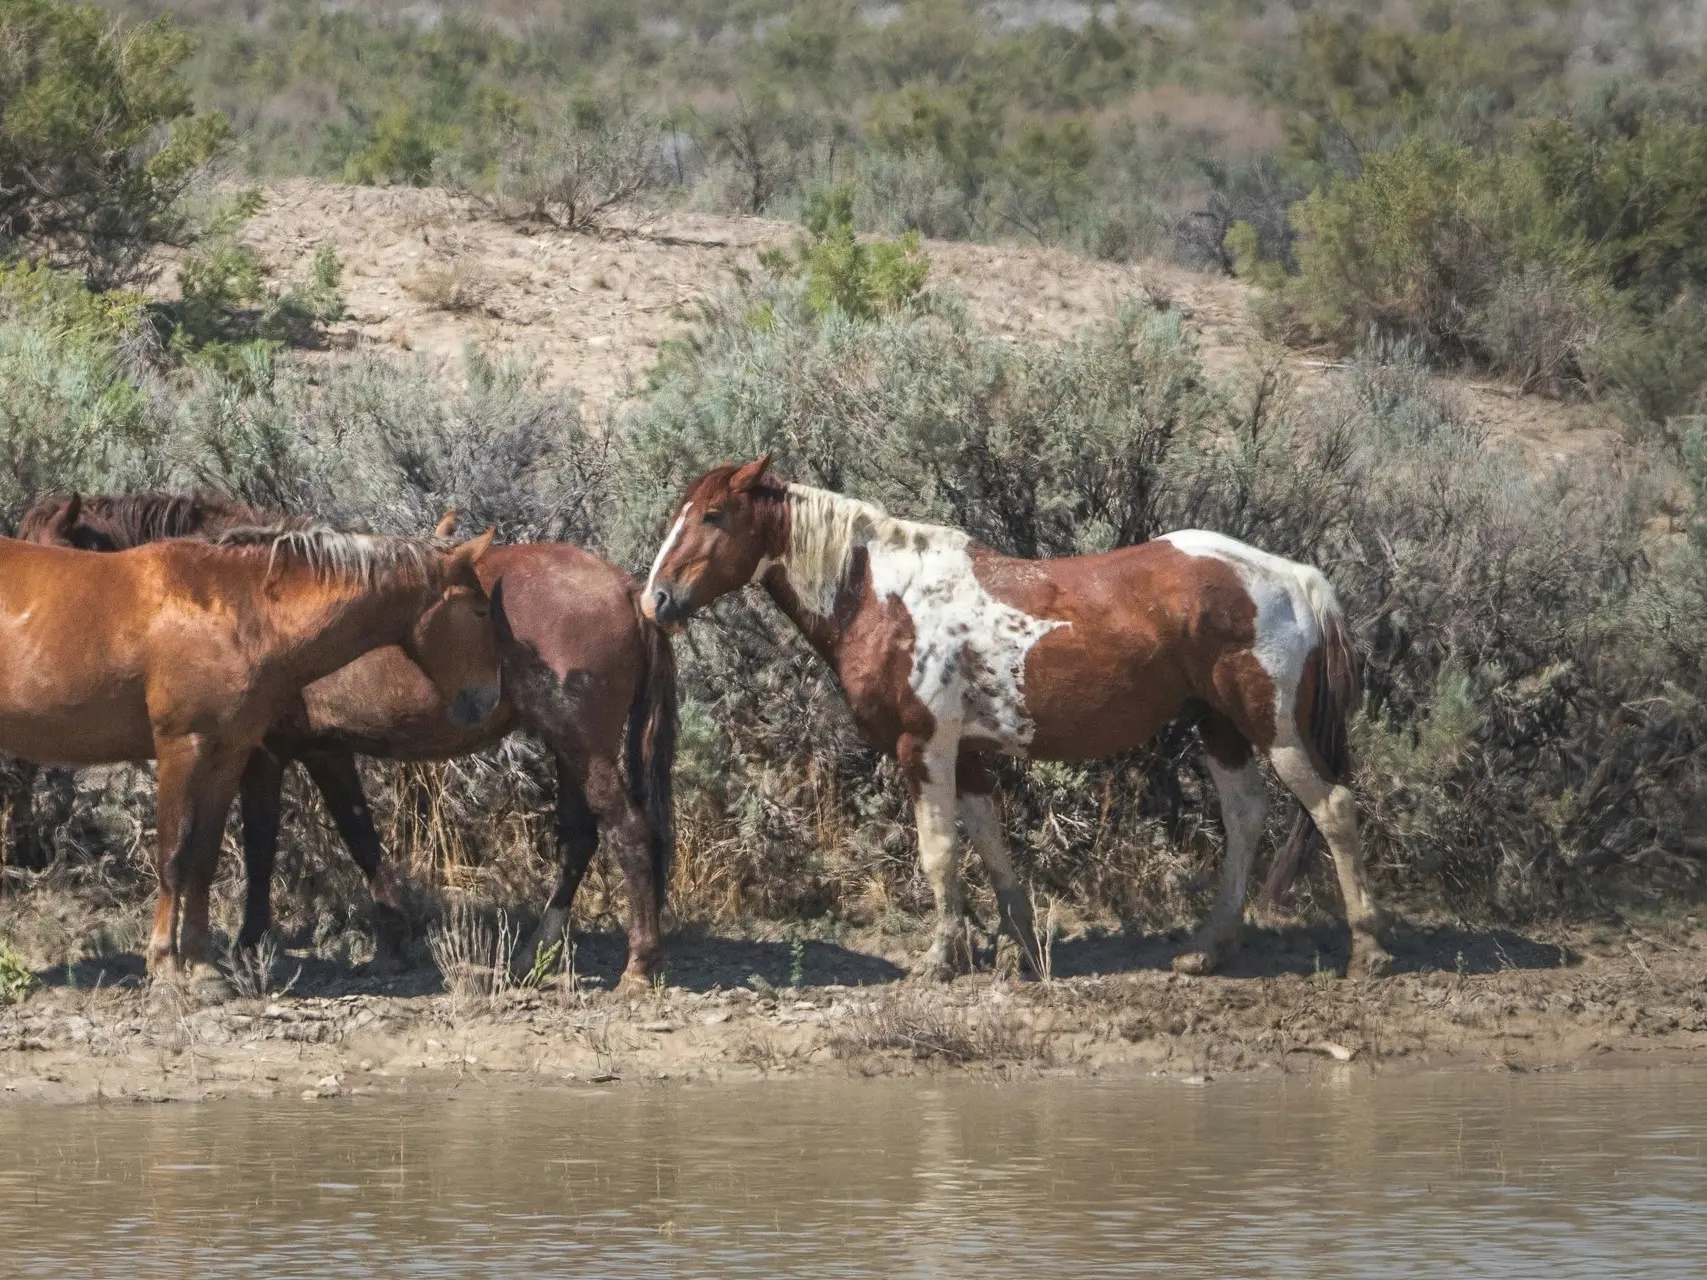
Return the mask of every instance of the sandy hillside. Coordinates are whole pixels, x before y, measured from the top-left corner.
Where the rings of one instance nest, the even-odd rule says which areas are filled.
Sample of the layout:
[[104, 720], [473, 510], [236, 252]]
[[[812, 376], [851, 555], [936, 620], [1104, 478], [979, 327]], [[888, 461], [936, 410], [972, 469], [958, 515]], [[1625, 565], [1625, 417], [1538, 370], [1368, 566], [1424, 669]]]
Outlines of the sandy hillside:
[[[688, 306], [742, 269], [755, 270], [760, 249], [792, 245], [799, 232], [792, 224], [755, 219], [673, 213], [600, 236], [524, 230], [480, 216], [465, 203], [440, 191], [354, 187], [302, 180], [268, 186], [265, 206], [245, 233], [269, 268], [281, 278], [302, 277], [319, 245], [330, 242], [344, 264], [348, 319], [334, 328], [334, 352], [361, 346], [412, 352], [453, 369], [465, 342], [473, 338], [494, 351], [527, 350], [539, 360], [549, 380], [578, 388], [592, 417], [605, 419], [642, 380], [660, 343], [683, 330]], [[978, 322], [995, 333], [1027, 341], [1068, 339], [1133, 296], [1164, 300], [1181, 310], [1211, 369], [1226, 372], [1249, 360], [1256, 335], [1242, 283], [1161, 263], [1113, 264], [1026, 246], [926, 242], [934, 283], [958, 289]], [[1458, 380], [1459, 391], [1495, 435], [1516, 440], [1542, 458], [1610, 448], [1615, 435], [1585, 412], [1493, 384]], [[1294, 354], [1292, 366], [1304, 394], [1336, 374], [1332, 363]]]

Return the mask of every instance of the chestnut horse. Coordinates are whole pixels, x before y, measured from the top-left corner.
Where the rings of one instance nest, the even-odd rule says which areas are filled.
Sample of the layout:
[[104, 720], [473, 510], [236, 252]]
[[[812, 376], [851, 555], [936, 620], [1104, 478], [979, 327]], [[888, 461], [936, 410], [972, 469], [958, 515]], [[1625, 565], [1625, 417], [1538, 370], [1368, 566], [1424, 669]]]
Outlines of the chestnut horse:
[[[644, 981], [662, 959], [661, 914], [673, 852], [672, 779], [677, 712], [676, 669], [668, 636], [641, 613], [637, 583], [622, 570], [569, 543], [537, 543], [492, 548], [476, 568], [487, 589], [503, 599], [495, 617], [505, 696], [494, 716], [472, 729], [452, 722], [433, 682], [398, 648], [381, 648], [305, 689], [248, 764], [241, 787], [248, 899], [239, 944], [255, 946], [270, 927], [270, 884], [277, 846], [283, 773], [291, 760], [302, 762], [374, 895], [380, 969], [400, 966], [407, 922], [363, 793], [354, 753], [403, 760], [442, 760], [488, 748], [519, 727], [536, 735], [553, 752], [558, 778], [555, 824], [559, 877], [528, 953], [564, 934], [574, 895], [603, 834], [613, 846], [627, 884], [629, 954], [624, 977]], [[19, 530], [43, 541], [123, 547], [139, 536], [173, 537], [212, 531], [256, 513], [226, 500], [152, 494], [43, 500], [25, 516]], [[454, 530], [454, 513], [438, 526], [442, 536]]]
[[474, 570], [491, 542], [491, 533], [452, 549], [434, 540], [362, 537], [315, 529], [232, 530], [218, 544], [173, 540], [111, 555], [0, 539], [0, 748], [31, 761], [78, 764], [157, 759], [158, 902], [147, 959], [152, 972], [173, 968], [210, 978], [208, 898], [227, 812], [251, 753], [304, 687], [379, 645], [398, 644], [420, 661], [461, 722], [476, 723], [498, 703], [500, 674], [485, 592]]
[[1305, 806], [1334, 857], [1352, 936], [1351, 973], [1378, 974], [1391, 965], [1378, 939], [1382, 919], [1366, 885], [1348, 771], [1346, 721], [1358, 692], [1352, 645], [1334, 591], [1319, 572], [1210, 532], [1184, 531], [1101, 555], [1027, 561], [999, 555], [956, 529], [904, 521], [856, 499], [773, 479], [766, 459], [713, 469], [687, 489], [656, 558], [646, 590], [647, 609], [664, 624], [677, 625], [719, 597], [757, 580], [835, 671], [865, 739], [898, 757], [914, 802], [920, 854], [937, 906], [935, 936], [918, 972], [946, 978], [957, 966], [963, 906], [954, 850], [956, 808], [994, 886], [1003, 924], [1037, 965], [1031, 907], [1011, 865], [987, 763], [991, 753], [1080, 761], [1134, 748], [1184, 712], [1195, 713], [1221, 803], [1227, 846], [1218, 900], [1175, 969], [1206, 974], [1239, 940], [1247, 875], [1264, 822], [1266, 787], [1255, 757], [1261, 753]]

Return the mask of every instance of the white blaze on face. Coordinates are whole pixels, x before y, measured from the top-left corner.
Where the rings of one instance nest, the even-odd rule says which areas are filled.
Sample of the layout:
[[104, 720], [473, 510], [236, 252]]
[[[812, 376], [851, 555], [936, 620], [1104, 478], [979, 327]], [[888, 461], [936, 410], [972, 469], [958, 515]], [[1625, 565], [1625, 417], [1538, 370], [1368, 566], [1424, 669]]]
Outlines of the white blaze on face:
[[1036, 728], [1024, 702], [1025, 665], [1031, 648], [1046, 634], [1069, 623], [1034, 617], [992, 597], [975, 576], [966, 535], [954, 530], [934, 528], [923, 542], [903, 547], [875, 544], [868, 546], [870, 581], [878, 599], [899, 598], [909, 613], [915, 632], [910, 686], [939, 722], [958, 723], [963, 734], [987, 739], [1013, 751], [1029, 745]]
[[657, 577], [661, 567], [681, 535], [692, 506], [689, 502], [683, 508], [656, 556], [646, 585], [646, 597], [649, 601], [653, 595]]

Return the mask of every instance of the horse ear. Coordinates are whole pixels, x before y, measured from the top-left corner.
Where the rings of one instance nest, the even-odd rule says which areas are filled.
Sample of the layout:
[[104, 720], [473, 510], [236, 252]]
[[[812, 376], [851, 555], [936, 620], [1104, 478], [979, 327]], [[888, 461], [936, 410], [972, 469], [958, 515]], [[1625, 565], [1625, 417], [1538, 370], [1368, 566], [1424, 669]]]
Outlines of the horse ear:
[[62, 539], [68, 538], [70, 532], [76, 525], [81, 513], [81, 498], [79, 493], [73, 491], [53, 519], [52, 526], [56, 536]]
[[771, 455], [767, 454], [762, 457], [744, 465], [735, 472], [730, 481], [731, 490], [735, 492], [749, 492], [755, 488], [768, 471], [771, 463]]
[[458, 512], [455, 507], [447, 509], [434, 528], [434, 535], [443, 538], [448, 538], [454, 534], [458, 523]]
[[488, 528], [485, 532], [458, 545], [451, 553], [451, 565], [453, 577], [462, 578], [470, 582], [475, 582], [474, 567], [485, 554], [492, 544], [495, 534], [494, 528]]

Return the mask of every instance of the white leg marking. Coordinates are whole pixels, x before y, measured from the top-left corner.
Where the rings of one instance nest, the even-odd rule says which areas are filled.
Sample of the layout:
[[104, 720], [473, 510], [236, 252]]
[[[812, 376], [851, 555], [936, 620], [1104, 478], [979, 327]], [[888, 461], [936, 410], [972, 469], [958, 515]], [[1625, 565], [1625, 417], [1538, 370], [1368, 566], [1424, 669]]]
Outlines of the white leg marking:
[[1207, 760], [1220, 805], [1225, 833], [1225, 845], [1220, 892], [1210, 914], [1195, 933], [1189, 951], [1175, 958], [1174, 967], [1183, 973], [1202, 974], [1213, 972], [1223, 954], [1237, 941], [1243, 922], [1243, 902], [1252, 858], [1263, 829], [1267, 803], [1266, 785], [1254, 760], [1236, 769], [1219, 763], [1211, 756]]
[[930, 883], [937, 908], [935, 935], [922, 964], [927, 976], [952, 977], [954, 953], [962, 930], [963, 902], [955, 849], [955, 771], [958, 738], [939, 733], [924, 753], [925, 776], [920, 783], [915, 813], [921, 867]]
[[970, 841], [985, 867], [996, 895], [1002, 925], [1019, 945], [1035, 973], [1043, 973], [1030, 897], [1014, 871], [1008, 844], [998, 808], [993, 797], [988, 795], [966, 794], [960, 797], [960, 813]]

